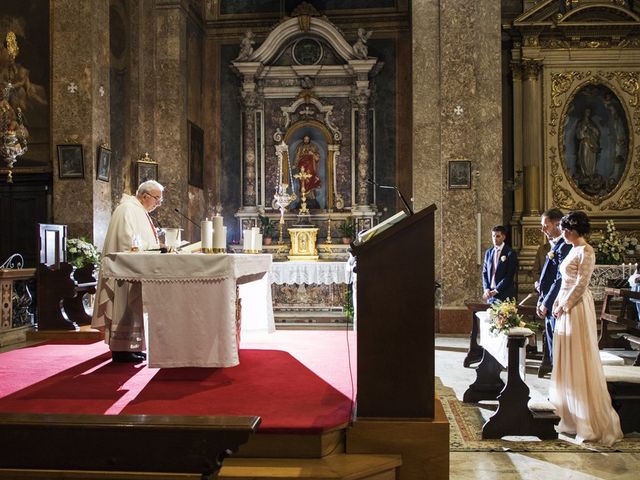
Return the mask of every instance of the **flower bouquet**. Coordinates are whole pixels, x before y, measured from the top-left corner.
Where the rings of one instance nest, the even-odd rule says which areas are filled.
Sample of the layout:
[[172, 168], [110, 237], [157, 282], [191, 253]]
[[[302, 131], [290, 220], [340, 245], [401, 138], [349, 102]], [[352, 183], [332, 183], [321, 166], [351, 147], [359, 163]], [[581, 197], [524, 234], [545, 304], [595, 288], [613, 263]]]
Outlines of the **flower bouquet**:
[[518, 314], [517, 305], [515, 299], [507, 299], [503, 301], [498, 300], [490, 306], [489, 313], [491, 323], [489, 328], [490, 332], [496, 334], [501, 333], [508, 334], [512, 328], [519, 328], [530, 327], [522, 320], [522, 315]]
[[623, 262], [623, 256], [625, 248], [613, 221], [614, 220], [607, 220], [606, 225], [606, 231], [604, 232], [603, 239], [597, 244], [596, 261], [597, 264], [613, 265], [619, 264]]
[[67, 239], [67, 261], [78, 269], [88, 265], [95, 265], [99, 263], [100, 259], [100, 254], [96, 246], [91, 243], [84, 238], [80, 237], [81, 238], [75, 238]]

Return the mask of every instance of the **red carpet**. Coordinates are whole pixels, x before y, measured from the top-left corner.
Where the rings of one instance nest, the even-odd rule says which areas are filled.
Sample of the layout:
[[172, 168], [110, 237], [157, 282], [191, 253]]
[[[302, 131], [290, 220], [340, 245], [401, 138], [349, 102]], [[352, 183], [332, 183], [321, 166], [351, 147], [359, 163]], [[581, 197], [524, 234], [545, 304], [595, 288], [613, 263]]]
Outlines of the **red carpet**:
[[287, 352], [274, 350], [243, 349], [240, 353], [240, 366], [224, 369], [149, 369], [145, 365], [117, 364], [110, 361], [110, 354], [103, 342], [86, 344], [80, 343], [67, 344], [49, 342], [44, 344], [0, 354], [0, 411], [16, 413], [134, 414], [207, 415], [257, 415], [262, 417], [261, 432], [318, 432], [340, 426], [350, 421], [351, 400], [313, 372]]

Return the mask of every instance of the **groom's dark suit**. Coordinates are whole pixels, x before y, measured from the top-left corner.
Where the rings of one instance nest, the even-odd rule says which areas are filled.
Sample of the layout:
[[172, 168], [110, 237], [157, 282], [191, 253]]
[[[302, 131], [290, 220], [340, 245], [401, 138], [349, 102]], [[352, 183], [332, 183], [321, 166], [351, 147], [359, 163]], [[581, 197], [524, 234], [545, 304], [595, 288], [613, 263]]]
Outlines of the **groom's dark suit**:
[[559, 266], [572, 248], [571, 244], [567, 244], [561, 236], [557, 243], [550, 249], [542, 269], [540, 276], [538, 289], [540, 295], [538, 301], [538, 306], [543, 305], [547, 310], [547, 314], [545, 318], [545, 323], [546, 335], [549, 357], [552, 363], [553, 341], [553, 334], [555, 327], [555, 318], [552, 313], [553, 306], [561, 286], [561, 276], [559, 270]]
[[[496, 247], [489, 248], [485, 254], [482, 279], [483, 279], [483, 290], [496, 290], [497, 294], [486, 301], [493, 303], [497, 300], [504, 300], [508, 298], [516, 299], [516, 293], [515, 277], [518, 267], [517, 253], [504, 242], [499, 257], [494, 263], [494, 255]], [[492, 276], [494, 272], [494, 264], [497, 263], [494, 282], [495, 288], [492, 284]]]

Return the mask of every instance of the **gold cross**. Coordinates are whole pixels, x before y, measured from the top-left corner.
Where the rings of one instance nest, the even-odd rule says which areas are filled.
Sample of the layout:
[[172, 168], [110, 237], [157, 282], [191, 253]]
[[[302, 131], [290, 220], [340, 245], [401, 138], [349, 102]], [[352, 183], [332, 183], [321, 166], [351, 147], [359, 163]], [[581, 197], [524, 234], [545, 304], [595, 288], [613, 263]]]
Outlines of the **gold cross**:
[[294, 175], [294, 178], [299, 179], [301, 194], [301, 203], [300, 214], [308, 214], [309, 210], [307, 209], [306, 200], [306, 191], [305, 186], [306, 180], [312, 177], [312, 175], [306, 172], [304, 167], [301, 167], [300, 172]]

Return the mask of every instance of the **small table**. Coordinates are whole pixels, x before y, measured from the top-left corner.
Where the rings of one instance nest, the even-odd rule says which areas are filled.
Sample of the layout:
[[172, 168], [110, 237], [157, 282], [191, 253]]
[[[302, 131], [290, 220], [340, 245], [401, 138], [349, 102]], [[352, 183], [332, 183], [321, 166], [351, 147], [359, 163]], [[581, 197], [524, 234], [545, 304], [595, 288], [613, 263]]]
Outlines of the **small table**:
[[[469, 386], [463, 397], [463, 402], [474, 402], [497, 399], [499, 403], [498, 409], [483, 426], [482, 438], [500, 438], [508, 435], [535, 436], [541, 439], [552, 439], [558, 436], [553, 426], [560, 420], [554, 413], [531, 411], [528, 406], [530, 391], [524, 380], [525, 339], [534, 332], [526, 328], [512, 329], [510, 335], [494, 334], [489, 331], [490, 323], [489, 313], [485, 311], [476, 313], [478, 320], [480, 336], [480, 345], [484, 347], [483, 359], [476, 369], [477, 377], [475, 382]], [[509, 369], [506, 386], [500, 377], [500, 372], [503, 367]]]

